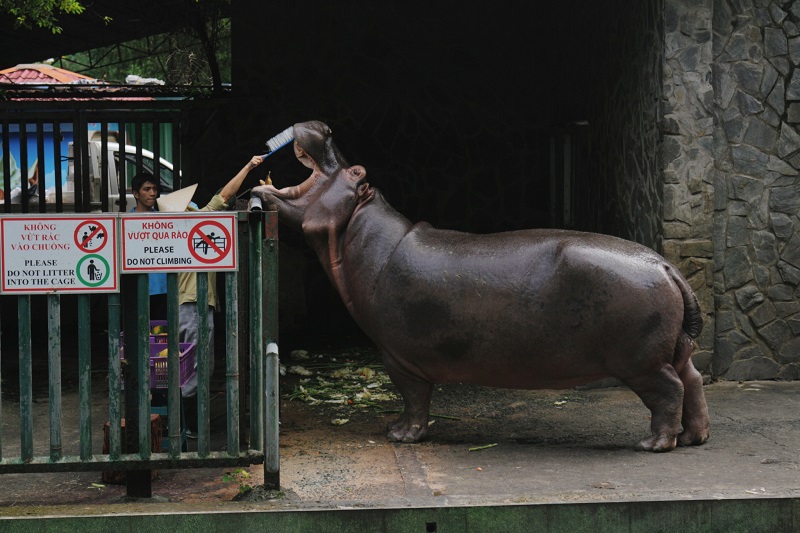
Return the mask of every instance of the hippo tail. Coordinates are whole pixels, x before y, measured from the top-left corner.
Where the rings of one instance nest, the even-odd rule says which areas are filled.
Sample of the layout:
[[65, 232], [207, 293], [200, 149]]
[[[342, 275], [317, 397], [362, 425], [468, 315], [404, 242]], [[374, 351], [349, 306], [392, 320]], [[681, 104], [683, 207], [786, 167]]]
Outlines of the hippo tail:
[[693, 291], [683, 276], [672, 266], [668, 264], [667, 271], [679, 289], [682, 295], [684, 306], [684, 316], [682, 324], [682, 329], [690, 338], [695, 339], [700, 335], [703, 327], [703, 319], [701, 310], [697, 299]]

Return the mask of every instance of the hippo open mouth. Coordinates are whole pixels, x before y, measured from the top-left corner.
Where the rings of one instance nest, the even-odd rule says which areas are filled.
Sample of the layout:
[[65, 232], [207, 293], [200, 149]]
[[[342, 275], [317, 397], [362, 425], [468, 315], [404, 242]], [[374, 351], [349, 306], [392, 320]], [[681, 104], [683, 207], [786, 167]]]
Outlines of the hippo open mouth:
[[295, 186], [290, 186], [279, 189], [276, 188], [272, 185], [266, 185], [264, 190], [277, 199], [288, 200], [295, 200], [301, 197], [311, 189], [316, 182], [322, 176], [313, 172], [312, 175], [300, 184]]
[[[293, 149], [296, 157], [302, 164], [312, 170], [312, 174], [300, 184], [279, 189], [271, 185], [264, 186], [261, 190], [276, 199], [285, 200], [297, 200], [307, 193], [324, 178], [335, 176], [342, 169], [348, 167], [347, 162], [333, 142], [331, 129], [324, 123], [319, 121], [310, 121], [295, 124], [292, 129], [294, 138]], [[363, 190], [363, 194], [368, 194], [369, 188], [367, 184]], [[359, 196], [362, 191], [361, 182], [358, 183]]]

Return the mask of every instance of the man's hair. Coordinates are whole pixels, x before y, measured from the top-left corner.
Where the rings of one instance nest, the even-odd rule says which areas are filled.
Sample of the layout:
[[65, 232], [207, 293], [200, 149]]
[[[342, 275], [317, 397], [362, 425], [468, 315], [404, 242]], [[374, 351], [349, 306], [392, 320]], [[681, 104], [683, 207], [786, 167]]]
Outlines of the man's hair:
[[150, 182], [158, 187], [159, 184], [157, 179], [152, 175], [148, 173], [143, 172], [134, 176], [131, 182], [131, 187], [133, 191], [138, 192], [141, 188], [146, 182]]

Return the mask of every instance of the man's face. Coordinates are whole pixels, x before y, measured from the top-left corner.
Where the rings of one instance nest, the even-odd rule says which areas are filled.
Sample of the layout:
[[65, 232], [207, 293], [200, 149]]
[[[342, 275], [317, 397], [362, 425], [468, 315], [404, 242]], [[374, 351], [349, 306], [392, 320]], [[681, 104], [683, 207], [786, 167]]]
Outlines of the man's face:
[[152, 182], [146, 181], [138, 191], [133, 192], [134, 197], [139, 205], [147, 209], [152, 209], [155, 204], [158, 193], [158, 188], [156, 184]]

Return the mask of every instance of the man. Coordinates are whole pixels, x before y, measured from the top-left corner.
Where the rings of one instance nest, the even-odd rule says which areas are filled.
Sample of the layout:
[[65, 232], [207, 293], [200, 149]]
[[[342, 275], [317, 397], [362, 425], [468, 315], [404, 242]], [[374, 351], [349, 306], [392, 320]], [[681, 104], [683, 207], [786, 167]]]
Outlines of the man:
[[[149, 173], [139, 173], [133, 177], [131, 183], [132, 193], [136, 202], [136, 204], [131, 211], [137, 213], [153, 213], [156, 209], [156, 204], [159, 193], [159, 188], [157, 179]], [[151, 299], [151, 316], [166, 317], [166, 304], [167, 278], [165, 273], [153, 273], [149, 275], [149, 292]]]
[[133, 177], [131, 184], [132, 192], [136, 203], [131, 212], [143, 213], [154, 212], [159, 191], [157, 181], [153, 176], [147, 173], [139, 173]]
[[[214, 311], [217, 306], [216, 293], [216, 276], [212, 271], [208, 276], [208, 306], [205, 312], [197, 308], [197, 273], [178, 273], [179, 303], [179, 342], [198, 344], [198, 324], [203, 314], [208, 324], [210, 353], [209, 370], [209, 375], [213, 375], [214, 367]], [[199, 211], [217, 211], [225, 209], [230, 201], [236, 197], [236, 193], [249, 172], [259, 165], [263, 160], [261, 156], [253, 156], [249, 162], [216, 194], [212, 198], [207, 205], [199, 209]], [[187, 424], [191, 427], [186, 431], [189, 437], [195, 437], [196, 425], [196, 402], [184, 402], [187, 409]], [[195, 398], [197, 393], [197, 377], [196, 372], [182, 389], [181, 393], [183, 398]]]

